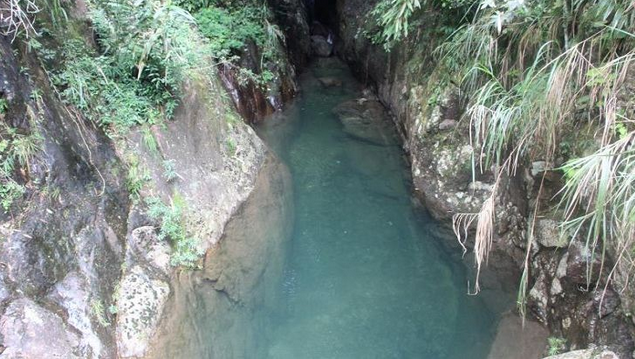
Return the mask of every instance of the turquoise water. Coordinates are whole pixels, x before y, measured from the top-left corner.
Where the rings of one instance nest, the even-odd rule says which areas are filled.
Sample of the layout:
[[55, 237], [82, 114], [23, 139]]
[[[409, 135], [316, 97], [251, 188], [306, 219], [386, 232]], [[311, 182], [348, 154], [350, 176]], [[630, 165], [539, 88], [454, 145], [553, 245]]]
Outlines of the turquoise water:
[[[323, 60], [310, 67], [300, 80], [303, 93], [284, 115], [267, 122], [259, 131], [289, 167], [293, 178], [295, 209], [295, 222], [281, 293], [282, 301], [267, 327], [260, 357], [280, 359], [341, 358], [486, 358], [495, 332], [497, 313], [490, 312], [479, 297], [466, 295], [466, 279], [463, 267], [441, 244], [441, 239], [435, 237], [437, 224], [412, 205], [409, 171], [393, 129], [385, 129], [383, 135], [391, 144], [382, 146], [347, 135], [341, 123], [331, 110], [341, 102], [361, 97], [361, 88], [343, 65], [335, 60]], [[315, 78], [329, 75], [343, 80], [343, 87], [324, 88]]]

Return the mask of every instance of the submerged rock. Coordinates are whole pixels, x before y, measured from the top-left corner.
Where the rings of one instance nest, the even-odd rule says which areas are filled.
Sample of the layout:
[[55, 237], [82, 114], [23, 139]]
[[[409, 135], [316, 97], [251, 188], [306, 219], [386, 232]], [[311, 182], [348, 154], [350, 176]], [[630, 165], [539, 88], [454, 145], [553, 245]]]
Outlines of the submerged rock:
[[387, 113], [383, 105], [379, 101], [363, 99], [347, 101], [337, 106], [333, 111], [338, 117], [344, 126], [344, 132], [358, 139], [370, 142], [377, 145], [392, 145], [397, 143], [397, 138]]
[[530, 320], [524, 321], [520, 316], [510, 313], [506, 313], [502, 318], [498, 325], [497, 333], [487, 359], [508, 359], [512, 358], [537, 359], [542, 357], [543, 347], [546, 345], [549, 332], [545, 327], [538, 323]]
[[322, 77], [317, 79], [321, 82], [321, 84], [325, 87], [337, 87], [342, 86], [342, 80], [335, 77]]

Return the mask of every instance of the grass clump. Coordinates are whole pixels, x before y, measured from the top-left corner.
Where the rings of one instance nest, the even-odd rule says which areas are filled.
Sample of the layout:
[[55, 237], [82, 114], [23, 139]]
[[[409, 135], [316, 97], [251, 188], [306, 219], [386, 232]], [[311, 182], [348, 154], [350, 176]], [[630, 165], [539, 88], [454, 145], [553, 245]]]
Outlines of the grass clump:
[[110, 326], [111, 324], [107, 317], [106, 311], [102, 301], [98, 299], [92, 299], [90, 303], [91, 312], [93, 316], [101, 326], [105, 328]]
[[159, 198], [151, 198], [147, 200], [148, 208], [148, 215], [155, 220], [160, 221], [159, 238], [162, 240], [169, 240], [172, 245], [171, 265], [175, 266], [184, 267], [194, 269], [199, 267], [199, 262], [203, 253], [199, 246], [199, 239], [189, 234], [186, 227], [186, 205], [184, 199], [175, 194], [170, 205], [165, 203]]
[[[546, 0], [526, 1], [458, 1], [453, 4], [430, 0], [383, 0], [372, 11], [380, 31], [376, 36], [380, 43], [389, 44], [412, 37], [418, 18], [423, 12], [433, 12], [455, 28], [450, 35], [434, 52], [438, 65], [431, 78], [448, 77], [461, 88], [467, 106], [463, 119], [470, 122], [471, 145], [475, 150], [473, 165], [474, 173], [494, 171], [495, 184], [480, 213], [458, 214], [455, 218], [456, 231], [462, 241], [469, 225], [476, 225], [475, 251], [478, 270], [486, 261], [491, 247], [499, 185], [503, 178], [516, 175], [518, 170], [535, 161], [546, 161], [548, 170], [563, 172], [566, 183], [562, 192], [552, 201], [536, 201], [533, 216], [544, 210], [543, 205], [564, 207], [565, 215], [561, 218], [564, 234], [575, 240], [582, 239], [590, 254], [604, 258], [608, 248], [613, 250], [615, 262], [626, 261], [632, 269], [635, 247], [635, 121], [620, 92], [635, 58], [635, 10], [629, 2], [609, 0], [594, 0], [555, 2]], [[529, 280], [530, 242], [519, 292], [519, 306], [523, 314]], [[590, 128], [588, 146], [572, 145], [570, 134]], [[527, 235], [528, 242], [534, 239], [531, 227]], [[617, 267], [616, 263], [609, 273], [609, 282]]]
[[141, 192], [148, 181], [149, 182], [151, 180], [151, 176], [149, 170], [140, 164], [138, 158], [135, 156], [131, 156], [127, 159], [128, 165], [128, 170], [125, 183], [129, 194], [130, 194], [135, 201], [141, 199]]
[[0, 204], [4, 212], [8, 212], [14, 202], [23, 196], [26, 190], [24, 186], [16, 181], [14, 175], [19, 167], [24, 168], [28, 171], [30, 161], [40, 149], [42, 138], [38, 133], [23, 134], [5, 124], [0, 124]]
[[168, 182], [172, 182], [181, 177], [176, 171], [175, 166], [175, 161], [173, 160], [166, 160], [164, 161], [163, 162], [163, 175], [164, 179]]

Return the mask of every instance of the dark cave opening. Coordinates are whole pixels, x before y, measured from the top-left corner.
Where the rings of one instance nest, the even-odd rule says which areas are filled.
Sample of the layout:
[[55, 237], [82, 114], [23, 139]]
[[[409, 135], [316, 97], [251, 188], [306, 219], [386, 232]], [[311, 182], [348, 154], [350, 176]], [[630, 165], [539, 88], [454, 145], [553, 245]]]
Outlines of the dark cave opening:
[[313, 22], [318, 22], [324, 25], [334, 31], [337, 29], [337, 0], [306, 0], [309, 11], [310, 21]]

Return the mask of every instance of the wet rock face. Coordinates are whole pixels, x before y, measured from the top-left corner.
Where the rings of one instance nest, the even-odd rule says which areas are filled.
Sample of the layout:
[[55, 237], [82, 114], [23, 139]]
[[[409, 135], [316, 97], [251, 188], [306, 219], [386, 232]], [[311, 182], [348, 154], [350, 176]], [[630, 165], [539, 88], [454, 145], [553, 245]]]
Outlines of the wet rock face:
[[308, 62], [311, 50], [310, 33], [310, 28], [308, 20], [309, 16], [306, 4], [304, 0], [268, 0], [268, 4], [273, 8], [278, 24], [284, 32], [286, 36], [286, 47], [289, 57], [291, 63], [298, 68], [304, 67]]
[[[38, 63], [25, 54], [20, 58], [5, 38], [0, 35], [0, 95], [11, 100], [11, 111], [0, 119], [26, 133], [37, 132], [42, 136], [41, 149], [18, 179], [27, 189], [27, 194], [14, 206], [10, 215], [0, 214], [0, 307], [2, 312], [0, 345], [6, 357], [49, 358], [95, 358], [134, 357], [143, 354], [152, 341], [166, 302], [171, 295], [174, 268], [169, 265], [171, 249], [168, 243], [158, 240], [151, 222], [139, 207], [131, 204], [125, 181], [127, 171], [122, 154], [132, 151], [148, 169], [153, 193], [166, 198], [175, 193], [181, 194], [192, 212], [193, 225], [200, 236], [201, 250], [209, 249], [221, 238], [225, 224], [251, 192], [266, 157], [266, 149], [253, 130], [236, 117], [236, 123], [228, 124], [227, 114], [236, 115], [230, 103], [218, 98], [205, 84], [189, 83], [184, 88], [184, 105], [177, 109], [175, 119], [167, 124], [167, 129], [152, 129], [162, 155], [151, 154], [141, 143], [140, 131], [133, 129], [123, 143], [115, 144], [96, 126], [72, 115], [56, 97]], [[172, 160], [181, 179], [168, 181], [164, 177], [163, 160]], [[42, 116], [38, 121], [25, 121], [28, 107]], [[32, 88], [38, 89], [42, 97], [37, 103], [31, 97]], [[21, 74], [22, 66], [28, 68], [29, 78]]]
[[74, 272], [70, 272], [63, 281], [59, 282], [47, 297], [53, 302], [59, 303], [66, 309], [67, 319], [67, 323], [80, 332], [78, 349], [82, 357], [87, 357], [96, 356], [104, 352], [103, 344], [97, 333], [99, 329], [99, 324], [93, 324], [91, 317], [94, 313], [92, 305], [96, 302], [91, 302], [90, 291], [87, 281], [80, 273]]
[[539, 244], [544, 247], [551, 248], [561, 248], [566, 247], [569, 243], [569, 239], [565, 236], [562, 235], [559, 226], [559, 222], [551, 219], [538, 219], [535, 224], [535, 228], [534, 229], [536, 238]]
[[207, 253], [203, 270], [194, 272], [181, 273], [172, 283], [172, 291], [164, 310], [165, 317], [158, 329], [157, 340], [149, 348], [146, 358], [256, 358], [262, 327], [268, 322], [261, 313], [269, 313], [278, 302], [285, 261], [291, 230], [293, 208], [291, 184], [289, 170], [271, 155], [267, 160], [258, 178], [255, 190], [226, 227], [225, 236], [214, 250]]
[[592, 249], [581, 243], [576, 241], [569, 247], [566, 268], [566, 279], [576, 284], [581, 285], [591, 284], [595, 283], [598, 279], [602, 265], [600, 257], [600, 252], [591, 250]]
[[[5, 77], [11, 85], [2, 91], [10, 91], [13, 103], [11, 117], [27, 118], [27, 107], [36, 108], [41, 117], [37, 120], [29, 122], [29, 131], [39, 133], [42, 138], [41, 150], [24, 170], [24, 185], [28, 190], [26, 200], [15, 205], [12, 215], [1, 219], [0, 230], [3, 239], [0, 243], [0, 261], [5, 264], [0, 270], [0, 299], [5, 310], [2, 327], [5, 334], [1, 343], [9, 357], [17, 353], [29, 357], [52, 357], [42, 350], [50, 345], [49, 353], [62, 357], [109, 357], [115, 355], [113, 334], [100, 324], [98, 318], [106, 325], [113, 318], [99, 309], [109, 305], [111, 293], [119, 275], [128, 203], [128, 194], [120, 178], [115, 175], [121, 168], [110, 140], [92, 126], [79, 126], [76, 119], [70, 117], [48, 86], [48, 80], [37, 66], [29, 68], [30, 78], [26, 78], [18, 71], [22, 67], [5, 38], [0, 37], [0, 77]], [[29, 97], [33, 88], [41, 89], [41, 101], [36, 103]]]

